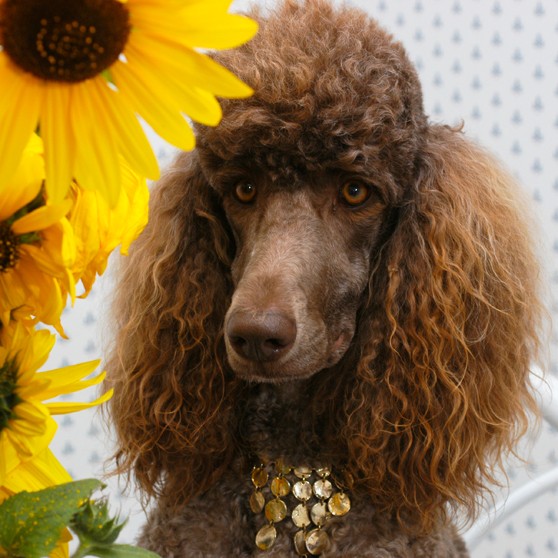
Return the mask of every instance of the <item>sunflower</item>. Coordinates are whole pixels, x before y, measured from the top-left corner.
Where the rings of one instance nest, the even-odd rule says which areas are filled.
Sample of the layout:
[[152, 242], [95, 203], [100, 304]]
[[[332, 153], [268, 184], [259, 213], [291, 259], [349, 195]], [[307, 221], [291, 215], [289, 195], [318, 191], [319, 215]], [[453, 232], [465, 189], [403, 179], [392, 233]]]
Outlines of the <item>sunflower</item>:
[[83, 187], [99, 190], [113, 206], [117, 201], [120, 178], [119, 154], [125, 157], [138, 173], [149, 178], [158, 177], [157, 161], [136, 115], [141, 116], [162, 138], [182, 149], [193, 149], [194, 137], [185, 115], [202, 124], [217, 125], [222, 115], [216, 97], [248, 97], [253, 91], [232, 74], [196, 49], [219, 49], [235, 47], [249, 40], [257, 30], [257, 23], [245, 17], [227, 13], [231, 0], [4, 0], [0, 0], [0, 154], [0, 185], [14, 172], [30, 134], [39, 126], [45, 145], [47, 189], [50, 199], [55, 202], [63, 200], [73, 176]]
[[149, 192], [145, 179], [134, 173], [122, 159], [122, 186], [115, 207], [110, 207], [105, 198], [96, 191], [80, 188], [74, 183], [71, 190], [72, 206], [68, 219], [73, 229], [76, 243], [76, 260], [71, 270], [77, 283], [81, 279], [85, 290], [81, 297], [86, 297], [92, 287], [97, 275], [101, 275], [105, 271], [109, 255], [119, 244], [121, 254], [126, 255], [131, 244], [147, 224]]
[[[2, 328], [0, 335], [0, 501], [23, 490], [34, 491], [71, 481], [71, 477], [48, 447], [58, 426], [51, 415], [67, 413], [89, 408], [102, 403], [111, 397], [112, 390], [90, 403], [65, 403], [44, 401], [63, 394], [72, 393], [99, 383], [104, 379], [104, 373], [90, 379], [83, 380], [98, 366], [98, 360], [44, 372], [36, 372], [46, 361], [54, 343], [55, 336], [45, 330], [36, 331], [25, 327], [22, 323], [14, 322]], [[65, 529], [56, 547], [50, 554], [51, 558], [63, 558], [68, 556], [68, 542], [72, 537]]]
[[91, 403], [48, 401], [60, 395], [72, 393], [100, 383], [104, 378], [104, 372], [89, 379], [83, 379], [92, 373], [99, 364], [99, 360], [92, 361], [43, 372], [36, 371], [44, 365], [55, 342], [55, 335], [46, 330], [30, 330], [21, 323], [13, 322], [0, 331], [0, 486], [5, 494], [26, 489], [34, 489], [67, 481], [66, 477], [47, 450], [56, 430], [56, 423], [52, 415], [71, 413], [101, 404], [111, 397], [112, 389]]
[[55, 326], [61, 333], [60, 316], [65, 304], [66, 293], [75, 294], [75, 284], [70, 270], [75, 260], [75, 245], [72, 228], [65, 217], [73, 203], [68, 199], [55, 203], [47, 203], [44, 190], [44, 164], [40, 139], [33, 133], [24, 152], [20, 163], [11, 180], [0, 186], [0, 323], [7, 323], [15, 312], [24, 317], [31, 315], [47, 324]]
[[[22, 463], [4, 479], [4, 485], [0, 486], [0, 503], [5, 499], [15, 494], [24, 490], [29, 491], [37, 491], [52, 486], [73, 481], [69, 474], [60, 463], [51, 450], [47, 448], [28, 461]], [[72, 536], [68, 530], [64, 529], [56, 546], [50, 554], [50, 558], [67, 558], [69, 555], [68, 542], [72, 540]]]

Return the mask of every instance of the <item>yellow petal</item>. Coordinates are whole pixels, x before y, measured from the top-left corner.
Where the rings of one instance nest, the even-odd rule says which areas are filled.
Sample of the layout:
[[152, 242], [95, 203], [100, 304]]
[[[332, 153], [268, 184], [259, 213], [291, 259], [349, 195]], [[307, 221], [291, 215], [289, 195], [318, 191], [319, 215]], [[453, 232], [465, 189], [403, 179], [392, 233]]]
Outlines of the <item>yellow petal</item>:
[[51, 451], [47, 448], [28, 461], [18, 466], [11, 474], [7, 476], [4, 482], [4, 486], [12, 492], [17, 493], [24, 490], [29, 491], [34, 491], [43, 489], [47, 487], [69, 482], [73, 479], [60, 463]]
[[51, 334], [48, 330], [44, 329], [35, 332], [29, 338], [28, 342], [21, 349], [18, 354], [18, 364], [21, 372], [30, 371], [34, 372], [44, 365], [47, 360], [56, 340], [56, 336]]
[[25, 385], [20, 386], [18, 389], [18, 394], [21, 398], [26, 400], [30, 400], [34, 399], [36, 401], [42, 399], [42, 395], [44, 391], [48, 388], [49, 383], [48, 381], [44, 381], [39, 378], [38, 379], [35, 373], [35, 378], [30, 382]]
[[[12, 310], [21, 306], [26, 302], [27, 296], [27, 291], [18, 273], [18, 269], [16, 268], [0, 273], [0, 309], [3, 314], [9, 314]], [[21, 266], [21, 262], [18, 262], [18, 268]]]
[[32, 382], [35, 377], [35, 370], [45, 362], [53, 345], [56, 337], [46, 330], [31, 331], [23, 324], [19, 322], [15, 322], [3, 330], [2, 341], [8, 347], [11, 354], [16, 357], [18, 372], [18, 383], [19, 387], [24, 387], [28, 382]]
[[183, 43], [194, 48], [215, 49], [217, 50], [235, 48], [245, 43], [254, 37], [258, 30], [258, 24], [250, 18], [236, 14], [218, 15], [212, 18], [211, 13], [211, 6], [207, 4], [198, 5], [184, 8], [183, 15], [190, 24], [185, 26], [183, 33]]
[[76, 244], [73, 230], [69, 222], [66, 218], [62, 218], [53, 225], [43, 230], [41, 234], [41, 246], [29, 245], [21, 245], [21, 254], [27, 253], [34, 261], [41, 270], [55, 277], [63, 282], [66, 277], [65, 268], [73, 266], [76, 258]]
[[148, 219], [149, 190], [144, 179], [139, 178], [125, 169], [123, 173], [123, 188], [129, 192], [129, 208], [126, 221], [127, 226], [122, 237], [120, 254], [126, 255], [131, 244], [146, 226]]
[[[65, 297], [63, 297], [59, 282], [53, 277], [41, 271], [32, 260], [21, 258], [16, 268], [12, 269], [8, 277], [11, 281], [10, 289], [18, 289], [18, 293], [22, 288], [26, 298], [16, 306], [24, 305], [28, 314], [32, 314], [45, 324], [54, 326], [61, 335], [65, 337], [64, 331], [60, 323], [60, 316], [64, 308]], [[0, 298], [0, 305], [4, 302]], [[26, 249], [32, 248], [28, 245]]]
[[68, 293], [70, 297], [72, 306], [73, 306], [76, 296], [76, 281], [70, 269], [66, 268], [65, 270], [66, 274], [66, 282], [68, 286]]
[[193, 132], [186, 121], [180, 113], [180, 108], [176, 106], [176, 101], [168, 95], [165, 89], [160, 86], [160, 79], [153, 83], [146, 80], [139, 67], [132, 68], [127, 64], [119, 61], [110, 68], [115, 82], [124, 97], [159, 135], [174, 145], [184, 150], [191, 150], [195, 143]]
[[113, 134], [117, 139], [118, 147], [123, 156], [138, 173], [146, 177], [154, 180], [159, 177], [159, 167], [151, 146], [132, 108], [125, 103], [120, 93], [109, 88], [102, 78], [97, 78], [89, 81], [92, 95], [95, 95], [97, 105], [101, 107], [106, 119], [106, 125], [112, 127]]
[[0, 185], [0, 221], [5, 220], [36, 198], [40, 191], [44, 177], [44, 163], [42, 155], [42, 145], [40, 139], [33, 133], [26, 147], [19, 165], [15, 172], [7, 183]]
[[115, 141], [110, 127], [99, 125], [98, 119], [103, 109], [91, 93], [88, 81], [74, 85], [73, 93], [72, 122], [74, 133], [79, 139], [78, 149], [76, 154], [75, 177], [81, 186], [98, 191], [105, 197], [111, 206], [117, 201], [120, 184], [120, 165]]
[[[250, 96], [253, 92], [251, 88], [240, 80], [231, 72], [207, 56], [177, 44], [165, 43], [155, 36], [139, 32], [132, 35], [126, 49], [126, 55], [130, 52], [140, 52], [141, 56], [149, 59], [161, 69], [161, 74], [175, 76], [187, 82], [189, 86], [201, 88], [218, 96], [233, 98], [241, 98]], [[111, 69], [115, 67], [121, 65], [117, 63]], [[116, 84], [120, 87], [118, 80]], [[141, 57], [138, 62], [141, 64]]]
[[45, 88], [41, 116], [41, 136], [44, 140], [45, 150], [46, 188], [49, 200], [56, 203], [63, 200], [69, 188], [73, 172], [75, 145], [80, 141], [80, 137], [75, 137], [71, 128], [70, 110], [72, 106], [71, 85], [54, 82], [50, 82]]
[[51, 442], [57, 429], [57, 424], [55, 420], [51, 418], [46, 423], [43, 433], [39, 436], [30, 438], [32, 447], [31, 455], [23, 455], [18, 452], [16, 447], [13, 443], [13, 434], [8, 428], [4, 428], [0, 433], [0, 485], [4, 485], [4, 479], [1, 475], [8, 475], [23, 462], [35, 455], [39, 454], [46, 449]]
[[44, 449], [48, 444], [51, 438], [49, 438], [49, 423], [55, 422], [48, 414], [40, 429], [35, 425], [22, 420], [10, 420], [6, 429], [8, 438], [21, 461], [25, 461]]
[[199, 88], [193, 88], [184, 84], [180, 77], [169, 73], [164, 80], [160, 80], [160, 67], [147, 56], [141, 54], [140, 50], [130, 47], [128, 51], [128, 64], [130, 68], [141, 68], [141, 79], [148, 83], [158, 82], [160, 94], [167, 99], [173, 99], [177, 112], [183, 112], [196, 121], [209, 126], [216, 126], [221, 119], [222, 113], [221, 107], [213, 95]]
[[206, 1], [186, 5], [177, 13], [171, 10], [165, 11], [161, 10], [155, 11], [151, 5], [135, 5], [131, 14], [132, 23], [134, 27], [165, 39], [175, 41], [192, 48], [221, 49], [234, 48], [246, 42], [254, 36], [258, 29], [257, 23], [249, 18], [236, 14], [228, 14], [225, 10], [221, 11], [215, 3]]
[[69, 558], [69, 546], [67, 542], [63, 538], [65, 534], [66, 534], [70, 541], [74, 538], [66, 527], [62, 532], [61, 538], [54, 549], [53, 549], [49, 555], [49, 558]]
[[73, 267], [73, 271], [76, 275], [76, 277], [80, 277], [83, 271], [100, 248], [101, 240], [100, 241], [101, 229], [98, 222], [99, 206], [99, 202], [104, 203], [105, 213], [109, 212], [108, 204], [96, 192], [75, 187], [74, 191], [75, 201], [69, 219], [74, 232], [74, 236], [76, 241], [76, 260]]
[[[8, 446], [8, 441], [7, 432], [5, 428], [0, 431], [0, 487], [3, 486], [5, 478], [7, 474], [7, 470], [9, 455], [13, 458], [12, 468], [15, 468], [19, 463], [17, 456], [13, 450], [13, 448]], [[2, 502], [4, 498], [4, 494], [0, 491], [0, 502]], [[8, 447], [12, 451], [8, 452]]]
[[10, 180], [20, 162], [22, 153], [38, 123], [42, 90], [38, 81], [30, 75], [16, 69], [4, 53], [0, 51], [0, 113], [0, 183], [5, 184]]
[[49, 387], [43, 391], [42, 399], [46, 400], [59, 395], [71, 393], [101, 382], [107, 374], [103, 372], [91, 380], [82, 380], [94, 371], [100, 363], [99, 359], [95, 360], [48, 371], [39, 373], [38, 376], [42, 379], [49, 380]]
[[43, 431], [45, 422], [49, 416], [45, 408], [38, 402], [23, 401], [13, 408], [13, 412], [17, 420], [25, 421], [25, 422], [33, 424], [35, 429], [36, 433], [40, 433]]
[[67, 214], [71, 207], [71, 200], [64, 200], [63, 202], [55, 205], [48, 205], [40, 207], [31, 212], [14, 222], [11, 228], [16, 235], [39, 231], [61, 220]]
[[73, 402], [66, 403], [62, 402], [58, 403], [46, 403], [45, 405], [49, 410], [52, 415], [64, 414], [76, 412], [99, 405], [109, 400], [113, 394], [113, 390], [112, 388], [97, 399], [89, 403], [71, 403]]

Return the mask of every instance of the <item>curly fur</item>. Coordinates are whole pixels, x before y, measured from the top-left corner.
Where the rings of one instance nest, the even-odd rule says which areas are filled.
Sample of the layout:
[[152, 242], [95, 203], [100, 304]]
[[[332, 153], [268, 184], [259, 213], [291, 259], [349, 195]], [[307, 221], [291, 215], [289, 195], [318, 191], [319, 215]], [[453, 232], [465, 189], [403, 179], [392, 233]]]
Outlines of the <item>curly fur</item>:
[[[538, 269], [525, 202], [513, 180], [492, 157], [457, 130], [429, 123], [424, 114], [419, 80], [401, 45], [362, 12], [348, 7], [335, 8], [322, 0], [286, 1], [270, 15], [251, 14], [262, 22], [259, 35], [245, 47], [215, 57], [256, 90], [252, 99], [222, 101], [224, 119], [218, 128], [198, 128], [198, 147], [192, 154], [181, 154], [154, 191], [149, 224], [123, 264], [116, 301], [117, 340], [108, 367], [115, 394], [110, 407], [119, 442], [117, 469], [133, 473], [144, 494], [159, 498], [159, 510], [151, 517], [143, 542], [168, 556], [251, 556], [253, 533], [247, 529], [239, 496], [250, 489], [236, 484], [249, 473], [249, 458], [271, 439], [280, 439], [281, 452], [315, 457], [317, 447], [330, 462], [343, 464], [356, 496], [373, 506], [377, 525], [345, 533], [352, 542], [336, 549], [344, 556], [467, 556], [464, 547], [447, 524], [452, 508], [473, 518], [481, 497], [495, 480], [493, 473], [527, 427], [528, 412], [534, 408], [528, 371], [538, 353], [541, 309], [538, 291]], [[236, 373], [227, 357], [224, 322], [239, 280], [233, 276], [243, 250], [225, 201], [232, 186], [247, 174], [261, 176], [276, 189], [295, 190], [324, 177], [356, 176], [380, 190], [382, 220], [368, 246], [366, 280], [354, 301], [355, 329], [350, 344], [335, 364], [298, 381], [295, 395], [287, 387], [250, 381]], [[216, 549], [197, 552], [184, 531], [190, 528], [209, 545], [211, 519], [189, 515], [187, 502], [211, 512], [220, 495], [229, 494], [234, 506], [221, 530], [245, 529], [236, 548], [219, 541]], [[367, 231], [354, 214], [347, 218], [354, 230]], [[284, 423], [302, 425], [294, 432], [279, 430]], [[357, 504], [355, 514], [366, 522], [366, 509]], [[274, 556], [288, 556], [290, 551], [280, 548]]]

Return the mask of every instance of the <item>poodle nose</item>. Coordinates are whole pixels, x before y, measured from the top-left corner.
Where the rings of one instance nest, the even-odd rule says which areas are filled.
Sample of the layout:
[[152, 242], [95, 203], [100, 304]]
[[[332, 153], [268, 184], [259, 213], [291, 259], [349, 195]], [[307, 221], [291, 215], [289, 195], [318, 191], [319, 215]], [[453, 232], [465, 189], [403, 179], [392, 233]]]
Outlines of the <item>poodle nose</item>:
[[277, 360], [289, 351], [295, 341], [297, 330], [295, 322], [284, 314], [278, 311], [273, 311], [256, 314], [250, 312], [236, 311], [229, 317], [226, 328], [226, 332], [231, 346], [242, 357], [255, 361], [268, 362]]

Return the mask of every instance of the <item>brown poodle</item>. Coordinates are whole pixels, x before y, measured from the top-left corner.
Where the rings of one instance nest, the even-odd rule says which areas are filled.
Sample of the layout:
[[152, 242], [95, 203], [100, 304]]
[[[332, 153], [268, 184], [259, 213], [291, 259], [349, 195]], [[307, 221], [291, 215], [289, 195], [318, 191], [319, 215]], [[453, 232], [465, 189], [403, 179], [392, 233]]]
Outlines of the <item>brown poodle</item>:
[[116, 393], [112, 401], [112, 415], [119, 439], [118, 470], [133, 473], [142, 491], [157, 501], [139, 542], [166, 557], [226, 557], [320, 555], [324, 557], [464, 557], [468, 554], [452, 523], [455, 516], [472, 518], [503, 457], [526, 427], [528, 411], [533, 408], [528, 370], [537, 353], [540, 316], [537, 269], [524, 202], [516, 186], [496, 161], [454, 129], [430, 123], [424, 113], [418, 77], [401, 45], [358, 9], [331, 6], [324, 0], [287, 0], [265, 17], [256, 12], [262, 31], [247, 46], [215, 56], [256, 90], [250, 99], [223, 101], [224, 121], [216, 128], [198, 127], [198, 149], [180, 156], [154, 191], [150, 223], [124, 263], [115, 312], [119, 330], [109, 370]]

